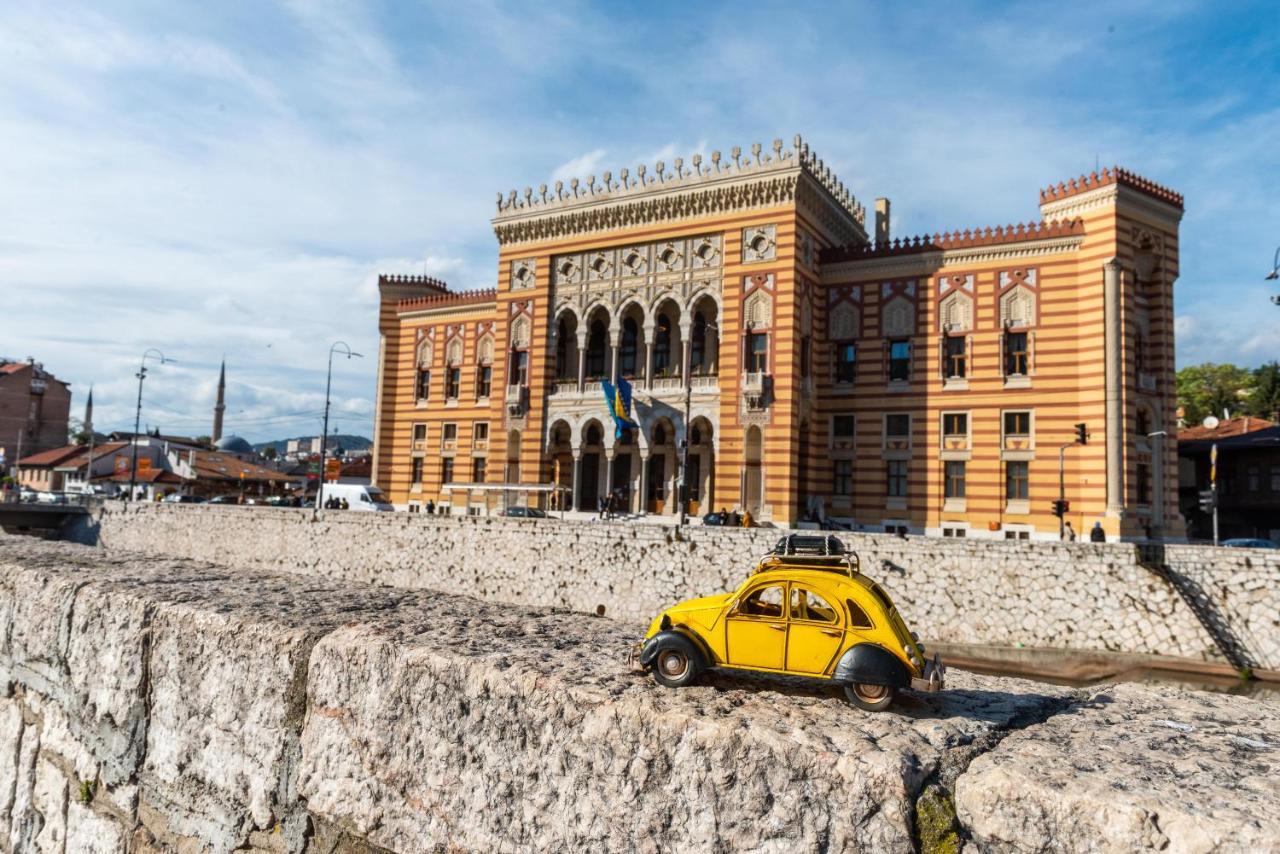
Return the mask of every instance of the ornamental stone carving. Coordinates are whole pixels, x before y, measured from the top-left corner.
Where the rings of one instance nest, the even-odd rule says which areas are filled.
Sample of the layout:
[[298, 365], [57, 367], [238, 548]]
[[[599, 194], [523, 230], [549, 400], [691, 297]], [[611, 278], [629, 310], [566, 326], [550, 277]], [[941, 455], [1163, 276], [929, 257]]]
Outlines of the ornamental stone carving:
[[910, 300], [900, 295], [894, 297], [887, 302], [882, 309], [882, 332], [887, 337], [904, 337], [913, 335], [915, 331], [915, 306]]
[[481, 365], [490, 365], [493, 361], [493, 357], [494, 343], [492, 335], [486, 333], [479, 341], [477, 345], [477, 362]]
[[454, 337], [449, 343], [446, 352], [446, 364], [450, 367], [456, 367], [461, 365], [463, 361], [463, 344], [460, 337]]
[[536, 258], [512, 260], [510, 274], [510, 289], [514, 291], [529, 289], [535, 287], [536, 281]]
[[941, 330], [945, 332], [956, 332], [972, 330], [973, 306], [972, 299], [961, 292], [954, 291], [940, 301], [938, 313]]
[[1027, 289], [1021, 286], [1016, 286], [1003, 295], [1000, 300], [1000, 321], [1002, 327], [1022, 327], [1034, 325], [1035, 315], [1035, 296]]
[[772, 313], [772, 302], [768, 293], [762, 290], [757, 290], [746, 299], [743, 310], [744, 325], [748, 330], [766, 328], [771, 325]]
[[425, 338], [418, 344], [416, 358], [416, 363], [419, 368], [424, 369], [430, 368], [433, 360], [433, 350], [432, 343]]
[[524, 349], [528, 348], [530, 340], [530, 322], [528, 317], [521, 315], [512, 322], [511, 329], [511, 337], [510, 344], [513, 349]]
[[755, 226], [744, 229], [742, 233], [742, 263], [756, 263], [776, 259], [776, 225], [770, 224], [762, 226]]
[[861, 321], [860, 312], [855, 306], [846, 302], [841, 304], [834, 309], [829, 317], [829, 336], [832, 341], [854, 340], [860, 336]]

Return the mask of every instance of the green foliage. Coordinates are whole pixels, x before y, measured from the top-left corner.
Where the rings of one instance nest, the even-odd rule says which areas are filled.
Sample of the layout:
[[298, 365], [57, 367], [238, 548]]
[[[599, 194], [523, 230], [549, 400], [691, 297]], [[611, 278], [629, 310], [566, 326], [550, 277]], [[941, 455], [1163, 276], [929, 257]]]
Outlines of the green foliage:
[[1248, 415], [1264, 418], [1273, 418], [1280, 403], [1280, 363], [1273, 362], [1252, 370], [1233, 365], [1208, 363], [1184, 368], [1177, 373], [1176, 380], [1178, 403], [1184, 410], [1184, 420], [1187, 425], [1198, 425], [1208, 414], [1222, 418], [1225, 409], [1231, 416]]
[[95, 794], [97, 785], [95, 781], [85, 780], [81, 780], [79, 784], [77, 797], [79, 802], [86, 805], [90, 803], [93, 799]]
[[947, 791], [938, 785], [929, 785], [916, 801], [916, 820], [915, 827], [919, 851], [923, 854], [957, 854], [961, 849], [960, 840], [957, 833], [958, 822], [953, 799]]
[[1262, 365], [1253, 372], [1253, 387], [1248, 400], [1250, 414], [1264, 418], [1275, 419], [1280, 409], [1280, 361], [1274, 361]]

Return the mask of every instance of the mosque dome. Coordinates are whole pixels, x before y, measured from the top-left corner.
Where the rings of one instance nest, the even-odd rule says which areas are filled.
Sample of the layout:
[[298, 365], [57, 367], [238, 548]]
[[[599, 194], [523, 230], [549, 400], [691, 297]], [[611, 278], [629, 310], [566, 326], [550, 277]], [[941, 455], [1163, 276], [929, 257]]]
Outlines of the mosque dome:
[[218, 440], [215, 444], [216, 450], [227, 453], [236, 454], [252, 455], [255, 453], [252, 447], [248, 441], [241, 437], [236, 435], [227, 435]]

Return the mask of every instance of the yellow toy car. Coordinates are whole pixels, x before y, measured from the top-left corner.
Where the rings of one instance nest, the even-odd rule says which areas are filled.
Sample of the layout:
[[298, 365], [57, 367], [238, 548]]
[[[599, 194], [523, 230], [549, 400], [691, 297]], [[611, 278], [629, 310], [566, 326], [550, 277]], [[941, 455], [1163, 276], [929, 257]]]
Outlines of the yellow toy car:
[[883, 711], [902, 688], [934, 692], [943, 689], [944, 669], [936, 656], [927, 661], [924, 647], [908, 628], [882, 587], [860, 573], [857, 558], [834, 536], [791, 535], [783, 538], [739, 588], [731, 593], [689, 600], [669, 608], [652, 621], [644, 640], [632, 650], [632, 657], [662, 685], [675, 688], [691, 684], [707, 669], [735, 669], [814, 678], [840, 684], [853, 704], [867, 711]]

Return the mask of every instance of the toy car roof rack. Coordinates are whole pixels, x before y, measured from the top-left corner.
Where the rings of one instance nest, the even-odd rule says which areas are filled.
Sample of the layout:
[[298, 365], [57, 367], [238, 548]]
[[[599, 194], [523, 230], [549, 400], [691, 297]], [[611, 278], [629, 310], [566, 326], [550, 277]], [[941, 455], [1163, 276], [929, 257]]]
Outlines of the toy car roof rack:
[[790, 534], [781, 538], [772, 550], [762, 557], [757, 567], [756, 572], [782, 567], [794, 567], [801, 566], [814, 569], [838, 572], [852, 576], [860, 571], [860, 563], [857, 555], [846, 548], [843, 542], [833, 535]]

